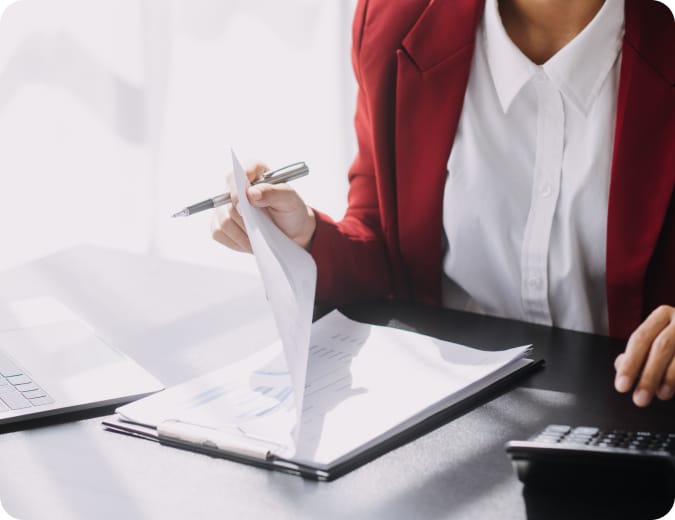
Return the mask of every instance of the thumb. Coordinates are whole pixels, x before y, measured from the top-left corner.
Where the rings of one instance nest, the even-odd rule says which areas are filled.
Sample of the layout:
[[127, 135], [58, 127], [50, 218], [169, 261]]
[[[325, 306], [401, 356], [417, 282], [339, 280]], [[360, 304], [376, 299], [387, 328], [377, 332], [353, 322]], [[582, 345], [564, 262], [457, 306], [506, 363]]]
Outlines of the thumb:
[[[270, 169], [263, 163], [258, 162], [247, 167], [245, 173], [249, 182], [254, 182], [260, 179]], [[237, 191], [236, 185], [233, 172], [229, 172], [226, 176], [226, 184], [231, 196], [231, 200], [234, 205], [238, 204], [239, 197]]]

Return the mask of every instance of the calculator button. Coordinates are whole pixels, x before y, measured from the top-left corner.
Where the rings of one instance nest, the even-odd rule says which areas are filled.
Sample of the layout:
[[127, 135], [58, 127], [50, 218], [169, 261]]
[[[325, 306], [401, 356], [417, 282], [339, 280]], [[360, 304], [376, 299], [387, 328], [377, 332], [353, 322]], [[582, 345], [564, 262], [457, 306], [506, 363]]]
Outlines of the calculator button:
[[562, 434], [567, 434], [573, 429], [569, 426], [565, 425], [550, 425], [543, 431], [548, 432]]
[[598, 434], [599, 433], [599, 429], [594, 427], [585, 427], [581, 426], [583, 427], [577, 427], [571, 432], [574, 434], [581, 435], [594, 436]]
[[569, 437], [565, 439], [565, 443], [570, 444], [575, 444], [582, 445], [587, 443], [591, 439], [580, 437]]
[[537, 442], [548, 443], [554, 444], [559, 442], [560, 441], [560, 437], [559, 436], [547, 435], [540, 435], [534, 439], [536, 443]]

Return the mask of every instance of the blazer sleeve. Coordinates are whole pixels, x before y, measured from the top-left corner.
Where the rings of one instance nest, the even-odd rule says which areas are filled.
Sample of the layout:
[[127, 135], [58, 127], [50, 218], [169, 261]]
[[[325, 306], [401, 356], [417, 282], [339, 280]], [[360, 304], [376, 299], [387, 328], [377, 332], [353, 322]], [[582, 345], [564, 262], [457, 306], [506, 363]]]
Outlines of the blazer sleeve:
[[317, 282], [316, 303], [335, 305], [357, 300], [386, 298], [392, 294], [391, 268], [381, 221], [372, 142], [372, 127], [367, 98], [360, 71], [360, 52], [362, 35], [366, 17], [367, 0], [360, 0], [356, 9], [353, 26], [352, 62], [358, 85], [357, 106], [354, 120], [358, 146], [358, 153], [349, 171], [348, 208], [342, 220], [337, 222], [319, 211], [315, 210], [317, 225], [310, 252], [317, 263]]

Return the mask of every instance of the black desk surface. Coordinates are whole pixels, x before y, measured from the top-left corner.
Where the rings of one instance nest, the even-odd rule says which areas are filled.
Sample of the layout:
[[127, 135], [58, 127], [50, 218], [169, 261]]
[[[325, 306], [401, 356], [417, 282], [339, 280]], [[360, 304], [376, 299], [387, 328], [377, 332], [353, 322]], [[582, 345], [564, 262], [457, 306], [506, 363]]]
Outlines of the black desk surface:
[[[629, 397], [613, 391], [613, 359], [623, 348], [622, 342], [601, 337], [464, 313], [392, 304], [362, 304], [342, 309], [353, 318], [410, 329], [476, 347], [501, 348], [531, 343], [546, 361], [545, 368], [520, 380], [422, 436], [329, 483], [319, 483], [175, 449], [102, 431], [99, 417], [0, 433], [0, 499], [9, 512], [22, 520], [50, 518], [99, 519], [271, 518], [278, 519], [496, 519], [619, 518], [627, 511], [626, 500], [646, 510], [649, 504], [636, 497], [607, 497], [592, 504], [565, 491], [548, 496], [525, 492], [513, 471], [503, 446], [509, 439], [523, 439], [551, 422], [637, 430], [675, 431], [675, 402], [656, 402], [646, 409], [636, 409]], [[11, 300], [51, 293], [79, 313], [116, 346], [129, 354], [169, 386], [240, 358], [275, 339], [271, 315], [259, 312], [265, 296], [258, 278], [217, 269], [91, 247], [78, 247], [0, 274], [0, 314]]]
[[[459, 343], [488, 349], [532, 343], [535, 347], [534, 358], [545, 358], [545, 367], [500, 390], [493, 399], [474, 408], [463, 416], [455, 418], [444, 427], [447, 431], [446, 443], [461, 448], [452, 452], [461, 457], [464, 468], [446, 472], [442, 480], [448, 494], [448, 508], [481, 494], [490, 493], [490, 487], [506, 486], [514, 490], [509, 499], [493, 505], [499, 516], [486, 515], [485, 518], [521, 518], [519, 507], [510, 507], [514, 501], [525, 499], [528, 518], [652, 518], [648, 510], [661, 511], [659, 517], [670, 509], [672, 497], [661, 498], [661, 505], [654, 504], [655, 497], [645, 497], [650, 503], [641, 503], [641, 497], [611, 497], [606, 489], [596, 495], [595, 503], [591, 504], [587, 495], [579, 496], [565, 492], [543, 495], [541, 491], [521, 490], [503, 450], [503, 443], [512, 438], [523, 439], [549, 424], [588, 425], [608, 429], [667, 432], [675, 432], [675, 401], [662, 402], [655, 399], [649, 407], [641, 409], [633, 405], [629, 394], [619, 394], [614, 389], [614, 358], [625, 349], [625, 341], [589, 334], [462, 312], [392, 303], [354, 305], [343, 308], [344, 313], [355, 319], [412, 330]], [[471, 456], [461, 455], [462, 446]], [[624, 498], [630, 502], [629, 512]]]

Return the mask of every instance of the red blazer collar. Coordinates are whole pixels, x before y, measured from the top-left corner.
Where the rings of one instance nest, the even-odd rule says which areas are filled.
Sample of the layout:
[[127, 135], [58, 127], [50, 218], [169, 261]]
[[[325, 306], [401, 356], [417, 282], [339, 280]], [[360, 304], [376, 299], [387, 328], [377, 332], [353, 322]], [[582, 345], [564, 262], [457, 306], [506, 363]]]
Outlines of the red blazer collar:
[[[467, 46], [473, 44], [477, 27], [484, 8], [484, 0], [432, 0], [422, 13], [402, 42], [402, 46], [416, 65], [422, 72], [428, 70]], [[673, 18], [668, 8], [664, 5], [646, 0], [626, 0], [626, 23], [625, 42], [639, 54], [642, 60], [648, 64], [671, 85], [675, 85], [675, 61], [667, 50], [673, 48], [672, 28]], [[647, 2], [650, 8], [645, 9]], [[456, 19], [462, 23], [455, 23]]]
[[427, 71], [474, 42], [477, 28], [484, 6], [484, 0], [432, 0], [422, 13], [412, 28], [403, 40], [402, 46], [420, 71]]

